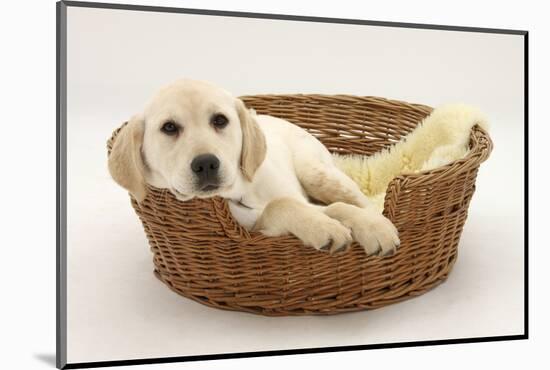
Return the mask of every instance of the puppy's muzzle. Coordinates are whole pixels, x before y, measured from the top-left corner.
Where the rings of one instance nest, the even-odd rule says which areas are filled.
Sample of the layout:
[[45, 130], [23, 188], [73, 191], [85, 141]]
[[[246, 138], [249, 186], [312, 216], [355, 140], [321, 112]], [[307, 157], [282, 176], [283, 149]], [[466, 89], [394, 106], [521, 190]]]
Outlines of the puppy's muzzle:
[[197, 183], [197, 188], [203, 191], [208, 191], [215, 190], [219, 185], [219, 172], [220, 162], [218, 158], [214, 155], [210, 154], [203, 154], [194, 158], [191, 164], [191, 168], [196, 177]]

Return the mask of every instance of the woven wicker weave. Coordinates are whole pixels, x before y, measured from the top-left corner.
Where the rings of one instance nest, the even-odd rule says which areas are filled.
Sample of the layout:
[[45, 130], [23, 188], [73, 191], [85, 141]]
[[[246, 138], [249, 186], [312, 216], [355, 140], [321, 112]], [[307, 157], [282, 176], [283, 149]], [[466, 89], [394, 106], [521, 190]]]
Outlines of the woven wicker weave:
[[[155, 275], [177, 293], [212, 307], [271, 315], [330, 314], [376, 308], [425, 293], [447, 277], [457, 257], [457, 247], [474, 189], [478, 167], [490, 154], [493, 145], [486, 132], [476, 125], [471, 133], [469, 155], [439, 169], [412, 175], [403, 175], [392, 180], [387, 189], [384, 214], [398, 227], [401, 243], [398, 253], [391, 257], [366, 257], [362, 248], [355, 243], [346, 253], [332, 256], [305, 246], [293, 236], [271, 237], [249, 232], [236, 223], [232, 217], [227, 202], [220, 198], [182, 202], [176, 200], [168, 191], [149, 187], [148, 197], [139, 205], [132, 198], [132, 204], [142, 222], [154, 256]], [[371, 154], [397, 141], [413, 129], [432, 109], [426, 106], [372, 97], [359, 97], [344, 95], [265, 95], [242, 97], [244, 102], [260, 114], [268, 114], [288, 120], [306, 129], [321, 140], [333, 152]], [[108, 142], [109, 151], [117, 133], [119, 128]]]

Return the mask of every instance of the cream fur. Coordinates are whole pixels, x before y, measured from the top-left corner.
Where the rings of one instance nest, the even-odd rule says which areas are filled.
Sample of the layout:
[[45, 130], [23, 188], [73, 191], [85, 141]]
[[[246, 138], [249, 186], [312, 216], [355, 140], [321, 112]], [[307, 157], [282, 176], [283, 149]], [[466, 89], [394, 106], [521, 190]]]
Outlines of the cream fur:
[[355, 181], [361, 189], [376, 205], [378, 209], [382, 209], [387, 186], [392, 179], [401, 174], [416, 173], [433, 169], [450, 163], [465, 156], [468, 151], [468, 146], [471, 129], [476, 123], [488, 131], [488, 125], [486, 119], [478, 109], [462, 104], [454, 104], [438, 107], [414, 130], [398, 143], [383, 151], [370, 156], [354, 155], [333, 155], [335, 165]]

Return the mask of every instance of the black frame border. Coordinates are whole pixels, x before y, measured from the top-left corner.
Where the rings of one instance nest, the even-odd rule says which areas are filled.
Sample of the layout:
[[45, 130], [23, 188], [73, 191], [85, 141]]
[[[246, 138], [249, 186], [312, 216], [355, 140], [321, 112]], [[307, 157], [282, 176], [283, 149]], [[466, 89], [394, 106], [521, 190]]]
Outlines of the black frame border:
[[66, 214], [66, 155], [66, 128], [67, 86], [66, 82], [67, 58], [67, 6], [60, 1], [56, 5], [56, 367], [61, 369], [65, 367], [67, 363], [67, 282], [67, 263], [66, 259], [67, 251], [66, 227], [67, 223]]
[[[56, 147], [56, 302], [56, 367], [60, 369], [72, 369], [195, 361], [304, 354], [425, 346], [521, 340], [529, 339], [529, 305], [528, 214], [528, 172], [529, 82], [528, 30], [518, 30], [453, 26], [334, 18], [228, 11], [107, 3], [72, 1], [57, 1], [56, 6], [56, 129], [57, 134]], [[189, 14], [312, 22], [363, 25], [400, 28], [411, 28], [433, 30], [519, 35], [524, 37], [524, 183], [525, 187], [524, 206], [524, 334], [514, 335], [406, 342], [281, 350], [170, 357], [72, 363], [67, 363], [67, 335], [66, 306], [67, 302], [66, 237], [66, 192], [67, 102], [67, 7], [76, 7], [138, 11]]]

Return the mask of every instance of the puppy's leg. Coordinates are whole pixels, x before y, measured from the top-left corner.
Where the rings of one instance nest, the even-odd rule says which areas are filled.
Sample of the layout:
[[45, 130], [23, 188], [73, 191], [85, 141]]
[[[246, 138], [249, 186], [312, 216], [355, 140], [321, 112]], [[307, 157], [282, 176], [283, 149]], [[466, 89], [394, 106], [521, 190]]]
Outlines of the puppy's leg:
[[332, 156], [322, 143], [310, 135], [303, 132], [293, 144], [293, 161], [295, 172], [302, 186], [309, 196], [327, 205], [336, 202], [342, 202], [360, 207], [369, 207], [372, 203], [364, 194], [356, 183], [335, 166], [333, 162]]
[[342, 202], [364, 208], [373, 207], [373, 204], [354, 181], [331, 163], [316, 162], [316, 163], [304, 164], [296, 168], [298, 178], [303, 188], [309, 196], [323, 203], [328, 205], [335, 202]]
[[397, 230], [391, 222], [377, 211], [372, 208], [361, 208], [348, 204], [340, 202], [336, 202], [324, 207], [324, 213], [330, 217], [335, 219], [351, 229], [353, 238], [356, 241], [363, 247], [367, 255], [373, 255], [385, 256], [395, 254], [396, 250], [400, 243]]
[[264, 209], [260, 217], [254, 226], [253, 231], [259, 231], [268, 236], [278, 236], [292, 234], [298, 238], [306, 245], [311, 246], [319, 250], [328, 251], [331, 253], [346, 249], [351, 243], [352, 239], [350, 230], [335, 219], [328, 216], [319, 210], [303, 201], [292, 198], [279, 198], [270, 202]]
[[389, 220], [376, 210], [371, 201], [362, 193], [357, 184], [332, 164], [332, 158], [327, 156], [328, 153], [323, 152], [316, 156], [304, 155], [295, 159], [296, 172], [301, 183], [307, 194], [327, 205], [326, 207], [320, 207], [326, 215], [339, 221], [351, 229], [353, 238], [362, 245], [367, 254], [387, 255], [395, 253], [396, 249], [400, 243], [397, 230]]

